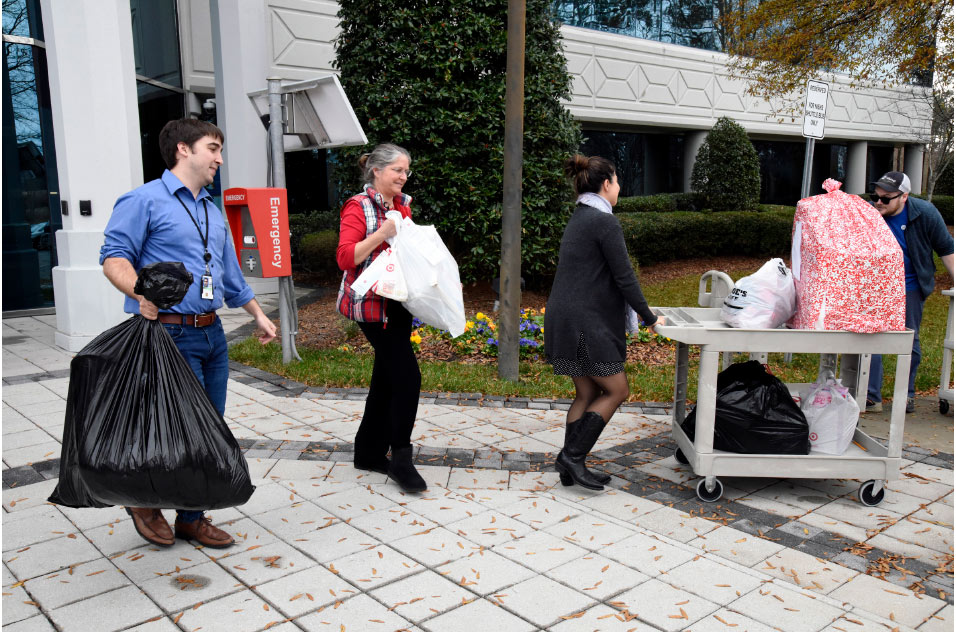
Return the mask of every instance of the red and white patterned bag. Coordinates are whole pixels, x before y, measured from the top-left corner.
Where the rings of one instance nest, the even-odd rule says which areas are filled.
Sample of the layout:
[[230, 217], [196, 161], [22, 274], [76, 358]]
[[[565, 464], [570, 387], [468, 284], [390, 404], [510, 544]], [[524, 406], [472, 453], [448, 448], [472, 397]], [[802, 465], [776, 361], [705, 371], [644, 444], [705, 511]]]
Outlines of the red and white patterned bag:
[[827, 193], [798, 201], [792, 236], [791, 266], [797, 294], [797, 310], [790, 327], [802, 329], [843, 330], [861, 333], [905, 330], [905, 282], [902, 250], [880, 213], [871, 205], [859, 197], [840, 191], [841, 183], [828, 178], [822, 185]]

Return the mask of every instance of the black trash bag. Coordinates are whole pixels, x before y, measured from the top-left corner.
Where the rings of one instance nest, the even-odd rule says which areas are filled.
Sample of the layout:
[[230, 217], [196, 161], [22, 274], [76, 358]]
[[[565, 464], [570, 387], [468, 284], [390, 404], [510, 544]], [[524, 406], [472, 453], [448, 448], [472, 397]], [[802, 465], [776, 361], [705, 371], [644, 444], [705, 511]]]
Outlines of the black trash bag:
[[167, 310], [181, 301], [185, 296], [193, 282], [193, 276], [181, 262], [158, 262], [144, 266], [140, 271], [134, 289], [135, 293], [143, 296], [162, 310]]
[[97, 336], [72, 359], [58, 484], [49, 501], [71, 507], [104, 507], [114, 505], [192, 510], [215, 509], [245, 504], [255, 489], [251, 482], [247, 464], [231, 431], [208, 398], [202, 386], [160, 322], [137, 315]]
[[[804, 414], [793, 400], [786, 385], [779, 379], [768, 372], [761, 363], [753, 361], [734, 364], [718, 374], [713, 448], [723, 451], [748, 454], [808, 454], [810, 450], [809, 426]], [[680, 426], [693, 442], [695, 436], [696, 406]]]

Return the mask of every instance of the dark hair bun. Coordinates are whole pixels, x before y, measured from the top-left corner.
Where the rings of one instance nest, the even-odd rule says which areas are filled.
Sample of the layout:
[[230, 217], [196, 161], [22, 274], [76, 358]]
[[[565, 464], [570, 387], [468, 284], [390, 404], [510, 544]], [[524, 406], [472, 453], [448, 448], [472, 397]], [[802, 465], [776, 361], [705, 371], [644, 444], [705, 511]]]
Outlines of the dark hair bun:
[[369, 153], [365, 153], [360, 156], [358, 160], [358, 164], [360, 168], [364, 170], [367, 163], [370, 155]]
[[582, 171], [588, 170], [589, 158], [581, 154], [574, 154], [565, 161], [565, 172], [568, 178], [574, 179], [576, 175]]

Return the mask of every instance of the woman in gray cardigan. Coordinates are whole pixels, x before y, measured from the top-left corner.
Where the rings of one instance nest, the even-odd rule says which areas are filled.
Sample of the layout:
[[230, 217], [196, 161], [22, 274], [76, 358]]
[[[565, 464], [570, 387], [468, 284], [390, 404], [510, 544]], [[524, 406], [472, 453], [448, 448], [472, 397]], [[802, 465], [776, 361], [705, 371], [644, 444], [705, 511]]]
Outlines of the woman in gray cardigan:
[[626, 309], [629, 305], [652, 330], [664, 322], [649, 309], [630, 261], [619, 221], [611, 214], [620, 190], [614, 165], [604, 158], [575, 155], [567, 161], [565, 171], [572, 180], [577, 199], [577, 206], [565, 229], [560, 246], [558, 267], [545, 312], [545, 350], [556, 374], [571, 376], [575, 386], [575, 398], [568, 411], [564, 446], [555, 462], [563, 485], [575, 483], [589, 489], [600, 490], [609, 480], [608, 476], [592, 472], [585, 467], [585, 460], [610, 418], [628, 396], [629, 388], [624, 368], [626, 355], [625, 334]]

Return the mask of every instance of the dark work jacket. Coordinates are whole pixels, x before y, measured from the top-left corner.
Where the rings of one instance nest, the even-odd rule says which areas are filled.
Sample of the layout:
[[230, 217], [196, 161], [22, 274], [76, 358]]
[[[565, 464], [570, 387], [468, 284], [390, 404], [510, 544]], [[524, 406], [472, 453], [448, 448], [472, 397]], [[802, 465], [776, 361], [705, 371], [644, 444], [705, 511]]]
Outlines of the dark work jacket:
[[625, 360], [625, 303], [630, 304], [646, 324], [653, 324], [657, 318], [649, 309], [630, 261], [619, 221], [616, 217], [586, 205], [578, 205], [566, 226], [560, 246], [558, 267], [545, 311], [545, 349], [549, 358], [575, 359], [579, 336], [583, 332], [587, 340], [590, 362], [620, 362]]
[[935, 285], [935, 265], [933, 259], [933, 252], [942, 257], [954, 253], [954, 240], [948, 231], [940, 213], [932, 203], [910, 196], [906, 202], [908, 209], [908, 219], [904, 232], [907, 248], [907, 253], [917, 278], [923, 301], [932, 293]]

